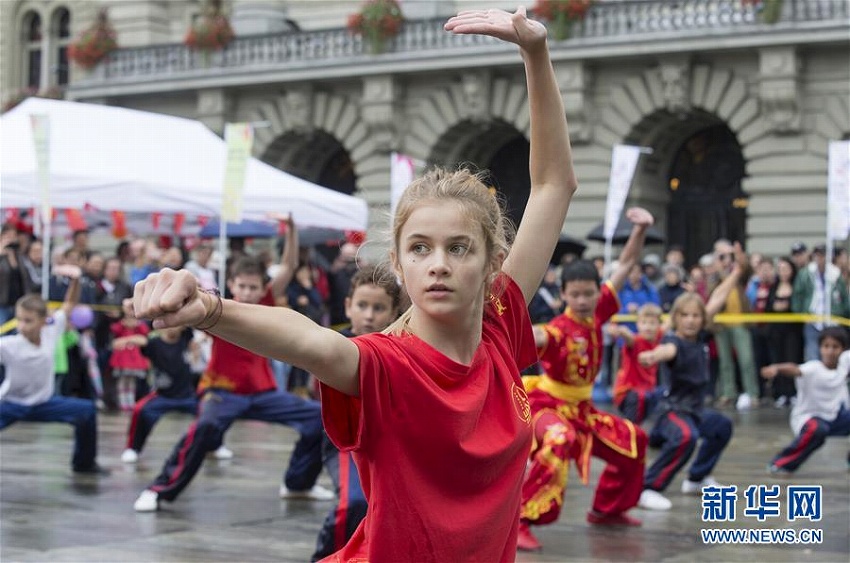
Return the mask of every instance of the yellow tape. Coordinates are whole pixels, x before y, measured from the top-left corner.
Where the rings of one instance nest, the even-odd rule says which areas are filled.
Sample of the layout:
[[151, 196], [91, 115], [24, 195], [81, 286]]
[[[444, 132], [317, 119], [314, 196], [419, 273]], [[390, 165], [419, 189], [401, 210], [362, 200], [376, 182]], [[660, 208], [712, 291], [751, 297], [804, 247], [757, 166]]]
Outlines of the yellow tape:
[[[721, 313], [714, 316], [714, 324], [743, 324], [766, 323], [804, 323], [825, 322], [827, 318], [821, 315], [792, 313], [749, 313], [737, 314]], [[634, 322], [638, 319], [636, 315], [616, 315], [612, 317], [612, 321], [617, 322]], [[850, 327], [850, 319], [837, 316], [831, 316], [829, 320], [832, 323], [844, 326]], [[662, 316], [666, 319], [669, 315]]]
[[[116, 305], [107, 305], [85, 304], [81, 304], [95, 311], [107, 312], [108, 311], [120, 311], [122, 306]], [[4, 335], [17, 327], [17, 320], [13, 318], [6, 322], [0, 325], [0, 335]], [[54, 310], [60, 308], [63, 304], [63, 302], [53, 301], [47, 302], [48, 310]]]

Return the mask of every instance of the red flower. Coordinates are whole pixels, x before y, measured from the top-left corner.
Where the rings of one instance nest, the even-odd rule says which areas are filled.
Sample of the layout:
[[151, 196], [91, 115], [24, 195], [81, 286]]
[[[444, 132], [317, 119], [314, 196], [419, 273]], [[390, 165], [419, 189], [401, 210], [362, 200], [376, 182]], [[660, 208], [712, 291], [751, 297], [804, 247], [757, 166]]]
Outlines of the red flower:
[[95, 66], [112, 51], [118, 48], [116, 34], [109, 21], [106, 9], [102, 9], [99, 13], [96, 22], [88, 29], [82, 32], [76, 40], [68, 46], [68, 57], [82, 68], [91, 68]]
[[362, 5], [360, 12], [349, 15], [347, 25], [350, 32], [380, 39], [387, 39], [398, 34], [404, 19], [400, 6], [396, 0], [369, 0]]
[[221, 0], [215, 0], [210, 2], [207, 12], [191, 25], [184, 39], [184, 43], [192, 50], [220, 50], [224, 48], [236, 37], [228, 19], [221, 12]]
[[561, 15], [572, 21], [583, 20], [594, 0], [538, 0], [533, 9], [534, 14], [540, 19], [544, 21], [552, 21], [556, 19]]

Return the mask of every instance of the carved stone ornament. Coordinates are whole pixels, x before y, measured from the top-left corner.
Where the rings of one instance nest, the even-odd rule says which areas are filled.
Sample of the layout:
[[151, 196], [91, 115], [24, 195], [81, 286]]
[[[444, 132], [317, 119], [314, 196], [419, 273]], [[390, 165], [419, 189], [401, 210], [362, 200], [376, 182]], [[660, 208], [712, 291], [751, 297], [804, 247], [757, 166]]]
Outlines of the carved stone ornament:
[[773, 131], [779, 133], [794, 133], [799, 131], [801, 126], [801, 117], [799, 105], [799, 84], [800, 62], [794, 47], [779, 47], [760, 49], [760, 73], [759, 94], [762, 116], [768, 123]]
[[592, 136], [592, 120], [590, 116], [590, 109], [587, 103], [587, 94], [591, 79], [590, 73], [582, 62], [558, 62], [555, 67], [556, 75], [569, 125], [571, 143], [576, 144], [581, 144], [589, 142]]
[[460, 109], [461, 117], [477, 122], [485, 122], [489, 120], [490, 116], [490, 94], [491, 76], [489, 72], [482, 70], [483, 71], [470, 72], [463, 75], [461, 79], [461, 88], [463, 95], [464, 103]]
[[299, 133], [309, 133], [312, 129], [312, 102], [311, 104], [312, 93], [309, 88], [297, 88], [293, 89], [289, 89], [284, 96], [283, 107], [285, 112], [284, 116], [290, 130]]
[[369, 127], [371, 139], [375, 142], [376, 151], [385, 152], [392, 150], [395, 145], [396, 135], [396, 104], [399, 98], [399, 87], [393, 77], [388, 75], [382, 75], [365, 78], [363, 84], [363, 97], [361, 103], [361, 113], [363, 120]]
[[659, 68], [659, 75], [662, 85], [662, 92], [665, 108], [673, 114], [686, 114], [691, 110], [690, 95], [690, 64], [688, 60], [679, 58], [661, 61]]

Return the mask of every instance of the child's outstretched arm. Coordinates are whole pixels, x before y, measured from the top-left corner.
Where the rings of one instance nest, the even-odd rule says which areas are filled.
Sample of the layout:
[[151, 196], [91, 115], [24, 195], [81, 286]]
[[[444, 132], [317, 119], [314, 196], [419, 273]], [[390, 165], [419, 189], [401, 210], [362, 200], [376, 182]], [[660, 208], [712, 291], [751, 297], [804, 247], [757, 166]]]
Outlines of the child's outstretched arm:
[[715, 315], [724, 308], [727, 299], [731, 291], [740, 280], [742, 272], [748, 267], [746, 254], [743, 251], [740, 243], [736, 242], [734, 245], [734, 251], [736, 260], [731, 272], [711, 293], [706, 304], [706, 324], [710, 323]]
[[205, 330], [230, 342], [260, 355], [281, 360], [300, 367], [316, 375], [326, 384], [350, 395], [359, 396], [359, 350], [353, 342], [338, 332], [320, 326], [301, 314], [286, 308], [247, 304], [224, 299], [200, 291], [193, 275], [186, 270], [174, 271], [166, 268], [136, 284], [133, 299], [134, 312], [137, 318], [153, 319], [153, 328], [158, 329], [173, 326], [191, 326]]
[[792, 377], [798, 377], [802, 375], [802, 373], [797, 364], [791, 363], [778, 363], [765, 366], [761, 369], [761, 377], [765, 379], [772, 379], [778, 375], [782, 375]]
[[638, 361], [642, 366], [649, 367], [665, 362], [669, 362], [675, 358], [678, 350], [676, 345], [672, 343], [665, 343], [657, 346], [654, 349], [642, 352], [638, 354]]
[[283, 250], [280, 258], [279, 267], [275, 276], [271, 281], [272, 292], [274, 297], [277, 298], [285, 295], [288, 285], [293, 277], [298, 265], [299, 246], [298, 233], [291, 213], [284, 217], [272, 216], [279, 221], [285, 221], [287, 227], [287, 231]]
[[612, 323], [607, 325], [606, 326], [606, 330], [609, 335], [614, 338], [621, 338], [630, 346], [634, 343], [635, 335], [628, 327]]
[[550, 59], [546, 38], [546, 28], [540, 23], [527, 18], [525, 8], [521, 7], [513, 14], [499, 10], [473, 11], [461, 12], [446, 23], [445, 29], [454, 33], [488, 35], [518, 45], [525, 65], [530, 118], [530, 167], [531, 189], [525, 212], [511, 251], [505, 260], [502, 269], [516, 281], [522, 290], [527, 303], [531, 300], [539, 286], [560, 234], [572, 196], [577, 189], [565, 114], [560, 93]]
[[623, 287], [631, 269], [637, 262], [644, 246], [646, 230], [654, 224], [654, 218], [646, 209], [634, 207], [627, 210], [626, 217], [633, 225], [630, 235], [618, 259], [618, 268], [612, 272], [609, 281], [618, 293]]

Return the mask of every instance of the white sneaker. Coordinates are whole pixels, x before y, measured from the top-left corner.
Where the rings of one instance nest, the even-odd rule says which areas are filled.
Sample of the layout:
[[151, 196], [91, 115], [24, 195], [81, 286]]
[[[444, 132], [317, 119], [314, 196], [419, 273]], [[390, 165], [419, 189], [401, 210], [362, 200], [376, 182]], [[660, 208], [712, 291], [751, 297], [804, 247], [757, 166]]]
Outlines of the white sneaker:
[[220, 460], [228, 460], [234, 458], [234, 453], [223, 445], [216, 449], [213, 453], [214, 458]]
[[701, 482], [696, 482], [686, 479], [682, 482], [681, 492], [684, 494], [697, 495], [701, 494], [704, 487], [718, 487], [723, 486], [715, 480], [712, 476], [707, 476]]
[[154, 512], [158, 510], [158, 494], [152, 490], [146, 489], [138, 497], [133, 506], [135, 511], [140, 512]]
[[138, 453], [134, 450], [129, 448], [125, 449], [121, 456], [121, 460], [123, 463], [132, 464], [137, 463], [138, 459]]
[[752, 398], [746, 393], [742, 393], [738, 398], [736, 404], [737, 410], [749, 410], [752, 406]]
[[723, 485], [715, 480], [713, 477], [709, 475], [704, 478], [701, 483], [701, 487], [722, 487]]
[[774, 407], [777, 408], [781, 408], [785, 407], [788, 403], [788, 397], [787, 397], [783, 395], [777, 398], [774, 403]]
[[301, 499], [321, 501], [330, 500], [334, 499], [336, 495], [331, 491], [325, 488], [320, 485], [316, 484], [311, 489], [302, 491], [290, 491], [285, 485], [281, 485], [279, 492], [280, 499]]
[[669, 510], [672, 506], [671, 501], [658, 492], [650, 489], [645, 489], [642, 492], [637, 506], [644, 509], [651, 510], [664, 511]]

